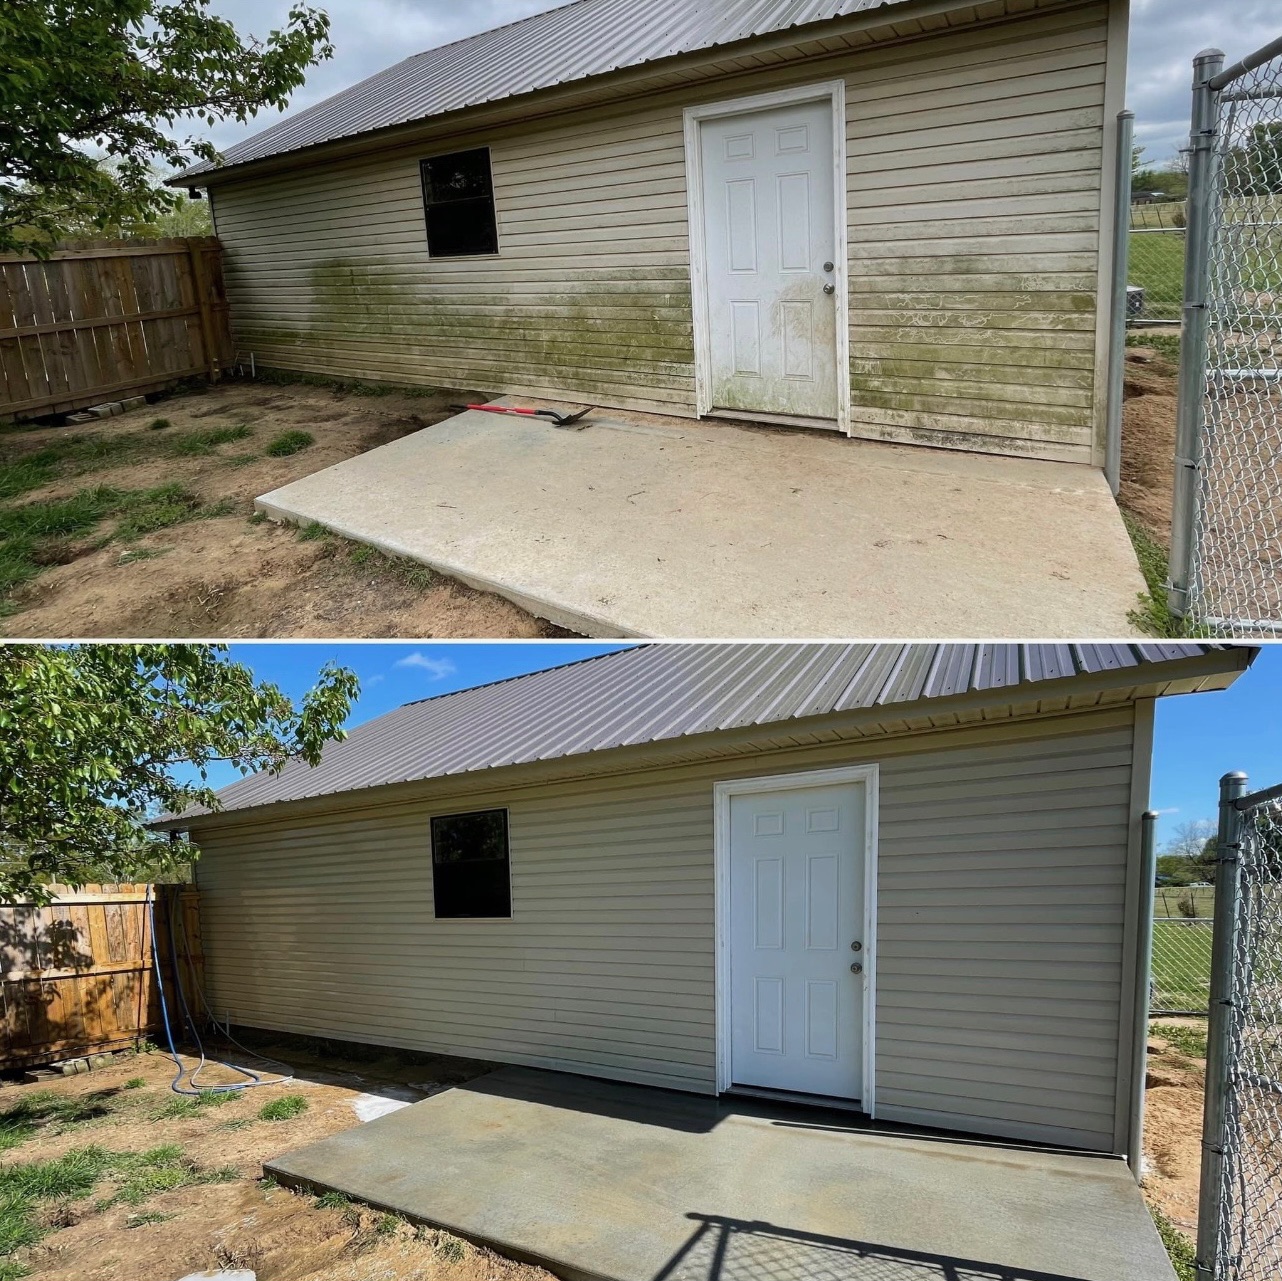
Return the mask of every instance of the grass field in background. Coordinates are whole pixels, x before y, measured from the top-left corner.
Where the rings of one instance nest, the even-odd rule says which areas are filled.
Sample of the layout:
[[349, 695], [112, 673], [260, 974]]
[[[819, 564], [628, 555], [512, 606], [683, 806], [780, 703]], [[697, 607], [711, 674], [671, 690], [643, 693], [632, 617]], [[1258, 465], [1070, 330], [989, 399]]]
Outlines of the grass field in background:
[[1132, 320], [1180, 320], [1182, 315], [1185, 239], [1182, 233], [1133, 232], [1130, 238], [1128, 273], [1128, 283], [1145, 289], [1145, 303], [1143, 312]]
[[1212, 940], [1212, 929], [1207, 922], [1191, 922], [1178, 918], [1154, 920], [1152, 967], [1152, 1005], [1154, 1009], [1206, 1011], [1209, 999]]
[[1155, 892], [1154, 916], [1175, 918], [1183, 915], [1178, 906], [1178, 900], [1191, 895], [1195, 906], [1195, 916], [1209, 918], [1213, 915], [1214, 899], [1214, 886], [1193, 889], [1169, 887], [1158, 887]]

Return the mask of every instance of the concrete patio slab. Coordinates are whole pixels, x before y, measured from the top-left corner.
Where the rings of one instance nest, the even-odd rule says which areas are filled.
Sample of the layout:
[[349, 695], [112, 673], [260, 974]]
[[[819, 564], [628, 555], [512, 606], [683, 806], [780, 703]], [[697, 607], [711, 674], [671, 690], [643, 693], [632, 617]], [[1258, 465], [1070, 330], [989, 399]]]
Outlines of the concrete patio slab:
[[744, 1101], [736, 1103], [521, 1068], [507, 1068], [274, 1160], [264, 1167], [281, 1182], [341, 1192], [545, 1266], [571, 1281], [1171, 1281], [1174, 1274], [1130, 1172], [1116, 1159], [866, 1126], [850, 1114]]
[[473, 586], [499, 593], [539, 616], [588, 635], [674, 638], [1117, 637], [1134, 634], [1127, 617], [1144, 585], [1134, 553], [1103, 475], [1088, 467], [919, 449], [851, 440], [830, 434], [593, 411], [584, 430], [559, 429], [547, 422], [470, 411], [263, 495], [256, 505], [274, 519], [323, 525], [337, 533], [425, 563]]

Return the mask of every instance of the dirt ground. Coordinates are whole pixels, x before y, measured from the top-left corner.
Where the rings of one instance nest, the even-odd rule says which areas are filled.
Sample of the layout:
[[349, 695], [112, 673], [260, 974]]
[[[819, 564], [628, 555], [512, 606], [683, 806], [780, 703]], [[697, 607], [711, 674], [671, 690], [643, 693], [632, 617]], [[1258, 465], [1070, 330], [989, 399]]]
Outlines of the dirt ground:
[[[1182, 1052], [1160, 1036], [1160, 1026], [1150, 1032], [1146, 1095], [1144, 1147], [1145, 1171], [1142, 1187], [1149, 1203], [1163, 1212], [1191, 1241], [1196, 1238], [1205, 1073], [1205, 1060]], [[1193, 1028], [1205, 1033], [1206, 1019], [1163, 1017], [1159, 1023]]]
[[[449, 403], [476, 393], [434, 392], [424, 395], [365, 395], [322, 387], [230, 381], [208, 389], [178, 394], [123, 415], [85, 425], [5, 430], [0, 436], [0, 452], [8, 461], [67, 438], [144, 432], [158, 416], [169, 420], [171, 428], [156, 433], [157, 457], [64, 477], [21, 496], [20, 502], [68, 496], [91, 485], [138, 489], [178, 482], [207, 504], [226, 500], [233, 513], [162, 528], [126, 545], [87, 538], [11, 597], [9, 617], [0, 617], [0, 635], [27, 637], [536, 637], [566, 634], [498, 597], [332, 537], [302, 539], [293, 527], [251, 522], [255, 496], [450, 417]], [[183, 430], [248, 425], [251, 436], [220, 445], [208, 454], [177, 458], [163, 454], [163, 442]], [[306, 430], [316, 442], [289, 457], [270, 457], [264, 447], [286, 430]]]
[[1152, 348], [1127, 348], [1124, 393], [1121, 481], [1118, 501], [1162, 547], [1169, 548], [1173, 489], [1178, 366]]
[[[165, 1281], [210, 1268], [253, 1269], [262, 1281], [553, 1281], [544, 1270], [514, 1262], [440, 1232], [352, 1206], [318, 1207], [316, 1198], [259, 1181], [264, 1159], [360, 1124], [351, 1102], [364, 1092], [377, 1092], [391, 1077], [412, 1078], [422, 1092], [464, 1079], [481, 1067], [452, 1059], [400, 1069], [359, 1063], [360, 1077], [290, 1058], [299, 1076], [292, 1084], [244, 1090], [219, 1107], [200, 1108], [197, 1117], [157, 1119], [157, 1112], [177, 1097], [168, 1088], [174, 1064], [162, 1053], [123, 1057], [113, 1066], [46, 1084], [0, 1088], [0, 1112], [37, 1089], [100, 1098], [109, 1111], [90, 1121], [55, 1123], [0, 1157], [0, 1166], [58, 1156], [93, 1143], [113, 1151], [143, 1151], [177, 1143], [200, 1170], [235, 1166], [237, 1177], [158, 1192], [139, 1204], [100, 1207], [102, 1186], [87, 1197], [56, 1203], [45, 1212], [55, 1230], [18, 1256], [32, 1276], [51, 1281]], [[289, 1120], [258, 1120], [257, 1111], [267, 1100], [300, 1093], [308, 1102], [307, 1111]], [[123, 1088], [131, 1077], [145, 1080], [142, 1088]], [[203, 1085], [219, 1081], [218, 1071], [200, 1079]]]

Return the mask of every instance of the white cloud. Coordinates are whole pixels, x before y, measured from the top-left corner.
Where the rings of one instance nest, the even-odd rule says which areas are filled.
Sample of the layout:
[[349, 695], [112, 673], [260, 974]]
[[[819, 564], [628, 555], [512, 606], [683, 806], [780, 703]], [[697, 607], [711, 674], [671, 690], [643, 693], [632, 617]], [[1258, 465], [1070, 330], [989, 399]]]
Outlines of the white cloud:
[[457, 669], [452, 659], [435, 657], [418, 650], [398, 660], [392, 665], [396, 668], [415, 668], [425, 671], [431, 680], [441, 680], [456, 673]]
[[370, 677], [363, 682], [365, 688], [370, 688], [385, 681], [385, 676], [380, 673]]
[[1153, 812], [1160, 816], [1172, 815], [1180, 813], [1181, 811], [1179, 807], [1171, 807], [1154, 810]]

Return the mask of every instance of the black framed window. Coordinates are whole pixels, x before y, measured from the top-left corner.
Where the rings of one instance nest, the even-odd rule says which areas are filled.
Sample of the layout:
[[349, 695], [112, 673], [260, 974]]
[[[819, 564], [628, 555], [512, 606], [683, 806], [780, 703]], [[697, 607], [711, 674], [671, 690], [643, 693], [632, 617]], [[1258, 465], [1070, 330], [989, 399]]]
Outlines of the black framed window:
[[431, 824], [434, 906], [436, 918], [482, 917], [509, 918], [511, 914], [507, 811], [501, 809], [432, 817]]
[[429, 257], [448, 257], [498, 253], [498, 243], [489, 148], [483, 147], [425, 159], [420, 162], [425, 209]]

